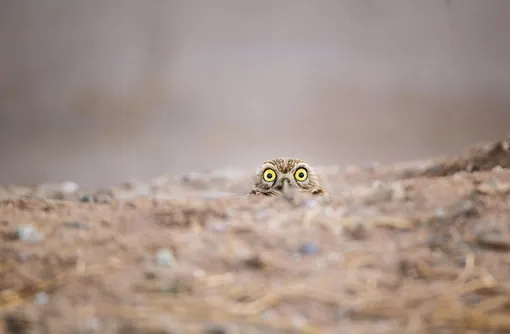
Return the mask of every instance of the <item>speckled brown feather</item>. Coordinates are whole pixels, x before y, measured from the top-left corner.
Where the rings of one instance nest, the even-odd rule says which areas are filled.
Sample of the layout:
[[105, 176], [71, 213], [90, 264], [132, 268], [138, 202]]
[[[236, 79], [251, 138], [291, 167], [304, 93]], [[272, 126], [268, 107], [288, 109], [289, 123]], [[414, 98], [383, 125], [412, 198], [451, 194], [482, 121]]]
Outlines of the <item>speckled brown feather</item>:
[[[249, 196], [257, 195], [276, 196], [282, 195], [281, 182], [279, 181], [286, 177], [288, 178], [290, 187], [299, 191], [309, 193], [316, 195], [326, 196], [328, 195], [323, 186], [320, 179], [309, 164], [302, 160], [291, 158], [279, 158], [271, 160], [265, 161], [260, 167], [253, 177], [252, 186], [251, 190], [248, 195]], [[277, 174], [277, 179], [273, 182], [266, 182], [263, 178], [263, 173], [268, 168], [274, 169]], [[308, 171], [308, 178], [303, 182], [297, 181], [294, 176], [295, 171], [302, 167]]]

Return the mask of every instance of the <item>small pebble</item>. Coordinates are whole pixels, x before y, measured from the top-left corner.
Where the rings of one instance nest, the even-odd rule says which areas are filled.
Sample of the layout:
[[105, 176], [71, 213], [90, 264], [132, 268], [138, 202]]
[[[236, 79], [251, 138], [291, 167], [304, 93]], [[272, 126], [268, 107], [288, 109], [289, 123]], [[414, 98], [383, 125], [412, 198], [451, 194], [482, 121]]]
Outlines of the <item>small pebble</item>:
[[308, 242], [303, 244], [302, 244], [300, 248], [299, 249], [299, 253], [301, 253], [303, 255], [314, 255], [320, 252], [320, 249], [318, 245], [314, 243]]
[[382, 188], [384, 184], [384, 183], [378, 180], [376, 180], [372, 182], [372, 188]]
[[267, 311], [263, 311], [261, 314], [262, 319], [266, 320], [264, 321], [269, 321], [274, 319], [275, 317], [275, 312], [270, 310], [265, 310]]
[[446, 213], [444, 209], [445, 208], [440, 207], [435, 210], [435, 214], [437, 218], [441, 218], [445, 217]]
[[187, 174], [182, 176], [181, 178], [181, 182], [184, 183], [202, 183], [204, 176], [202, 173], [195, 172], [191, 172]]
[[162, 188], [168, 184], [169, 182], [169, 181], [168, 177], [164, 176], [159, 176], [161, 177], [157, 177], [151, 180], [151, 187], [155, 190]]
[[19, 239], [23, 241], [36, 242], [41, 241], [43, 238], [43, 234], [38, 231], [33, 225], [29, 224], [28, 224], [17, 226], [16, 233]]
[[94, 200], [93, 196], [89, 194], [86, 194], [82, 196], [81, 195], [80, 200], [82, 202], [93, 202]]
[[346, 306], [342, 306], [344, 307], [338, 307], [336, 311], [338, 317], [344, 318], [345, 317], [349, 316], [351, 309]]
[[88, 319], [86, 323], [86, 326], [89, 330], [96, 331], [100, 329], [100, 325], [101, 325], [100, 321], [97, 317], [93, 317], [89, 319]]
[[225, 231], [226, 227], [226, 224], [221, 222], [213, 222], [206, 225], [207, 226], [207, 230], [214, 232], [221, 232]]
[[307, 318], [303, 315], [298, 313], [293, 316], [291, 321], [294, 327], [301, 328], [305, 326], [308, 322]]
[[156, 262], [158, 266], [164, 267], [168, 267], [172, 266], [175, 262], [175, 258], [173, 253], [170, 249], [166, 248], [165, 248], [158, 250], [158, 251], [156, 255]]
[[445, 243], [445, 238], [442, 236], [432, 235], [428, 237], [427, 236], [426, 242], [425, 242], [428, 248], [432, 250], [436, 249]]
[[355, 240], [361, 240], [365, 239], [368, 235], [368, 233], [366, 225], [361, 222], [354, 222], [354, 223], [347, 225], [343, 226], [341, 229], [342, 232], [351, 238]]
[[434, 164], [427, 169], [428, 173], [430, 173], [435, 174], [440, 173], [443, 168], [444, 167], [440, 164]]
[[405, 189], [403, 185], [399, 183], [395, 183], [391, 185], [391, 188], [392, 192], [391, 196], [393, 200], [400, 201], [405, 200], [407, 195]]
[[71, 194], [77, 191], [79, 187], [77, 183], [70, 181], [66, 181], [60, 184], [60, 191], [65, 194]]
[[302, 255], [299, 253], [294, 253], [293, 255], [292, 253], [292, 258], [294, 262], [298, 262], [302, 260]]
[[203, 333], [206, 334], [227, 334], [228, 332], [227, 328], [223, 327], [224, 326], [213, 324], [215, 325], [211, 325], [204, 329]]
[[36, 305], [46, 305], [49, 301], [49, 296], [44, 292], [40, 292], [36, 294], [35, 294], [33, 302]]
[[153, 280], [157, 278], [157, 274], [154, 272], [145, 272], [144, 275], [145, 279], [149, 280]]
[[66, 221], [63, 223], [69, 227], [71, 227], [79, 229], [89, 229], [89, 226], [87, 224], [79, 222], [80, 221]]
[[16, 260], [21, 263], [23, 263], [27, 261], [29, 257], [24, 253], [16, 253], [15, 256]]
[[94, 201], [98, 203], [110, 203], [114, 197], [114, 195], [112, 191], [108, 189], [101, 189], [96, 192], [95, 193], [93, 196]]

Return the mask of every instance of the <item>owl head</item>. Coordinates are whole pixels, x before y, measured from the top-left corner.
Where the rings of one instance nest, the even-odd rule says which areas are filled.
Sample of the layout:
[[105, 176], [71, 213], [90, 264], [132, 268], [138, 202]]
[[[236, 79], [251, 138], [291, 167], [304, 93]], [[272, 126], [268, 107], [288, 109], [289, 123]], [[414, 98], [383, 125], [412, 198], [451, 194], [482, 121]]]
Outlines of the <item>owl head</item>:
[[273, 196], [282, 195], [285, 190], [290, 188], [293, 190], [310, 193], [316, 195], [325, 195], [326, 193], [322, 185], [319, 178], [309, 164], [301, 160], [292, 158], [278, 158], [269, 161], [265, 161], [255, 174], [252, 183], [252, 188], [249, 195], [262, 195]]

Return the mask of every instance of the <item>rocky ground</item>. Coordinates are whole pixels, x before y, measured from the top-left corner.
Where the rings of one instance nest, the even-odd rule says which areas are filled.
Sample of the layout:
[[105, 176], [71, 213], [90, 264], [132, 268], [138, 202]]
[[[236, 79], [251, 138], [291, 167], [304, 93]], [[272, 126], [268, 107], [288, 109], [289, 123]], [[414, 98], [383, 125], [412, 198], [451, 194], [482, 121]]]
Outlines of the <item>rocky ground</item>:
[[180, 177], [161, 177], [146, 183], [133, 181], [111, 189], [83, 189], [71, 182], [56, 185], [10, 186], [0, 190], [0, 333], [366, 333], [510, 333], [510, 163], [510, 137], [500, 142], [477, 146], [459, 156], [387, 166], [378, 165], [340, 168], [319, 168], [333, 198], [246, 198], [251, 172], [229, 170], [191, 174]]

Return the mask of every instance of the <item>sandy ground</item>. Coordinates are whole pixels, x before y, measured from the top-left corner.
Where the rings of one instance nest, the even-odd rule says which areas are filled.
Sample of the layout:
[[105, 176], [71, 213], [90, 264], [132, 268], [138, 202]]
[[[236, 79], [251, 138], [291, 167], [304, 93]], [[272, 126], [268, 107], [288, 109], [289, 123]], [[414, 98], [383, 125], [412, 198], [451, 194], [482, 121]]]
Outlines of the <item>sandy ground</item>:
[[376, 333], [510, 333], [510, 225], [510, 170], [510, 137], [500, 142], [480, 145], [461, 155], [420, 162], [340, 168], [330, 167], [319, 168], [332, 194], [332, 199], [307, 198], [245, 198], [251, 175], [245, 171], [226, 170], [187, 175], [177, 178], [163, 176], [146, 183], [130, 182], [111, 189], [78, 189], [73, 183], [4, 188], [0, 193], [0, 333]]

